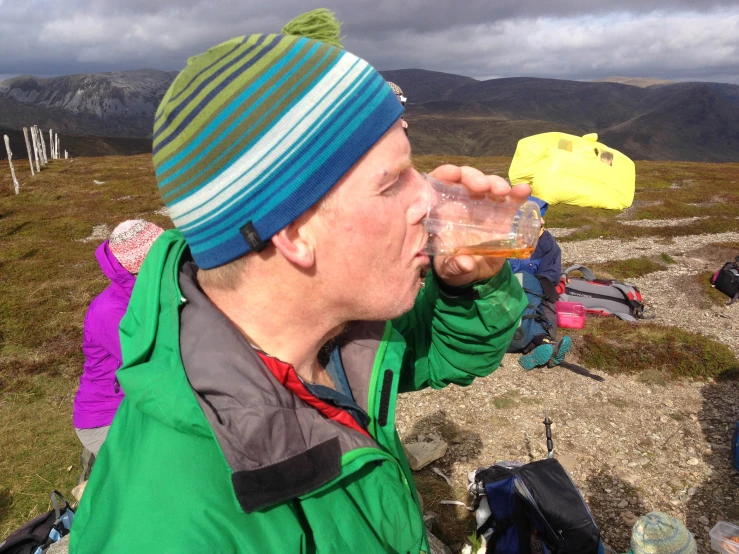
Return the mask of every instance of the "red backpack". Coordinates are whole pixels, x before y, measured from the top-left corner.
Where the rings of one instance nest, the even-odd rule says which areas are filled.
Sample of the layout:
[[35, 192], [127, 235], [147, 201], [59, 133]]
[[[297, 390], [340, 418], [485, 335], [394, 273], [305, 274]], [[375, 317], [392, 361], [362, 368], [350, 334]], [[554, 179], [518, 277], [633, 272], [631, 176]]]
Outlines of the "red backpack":
[[[643, 298], [638, 288], [633, 285], [610, 279], [598, 279], [590, 269], [581, 265], [573, 265], [564, 271], [557, 289], [560, 301], [577, 302], [584, 306], [587, 314], [605, 316], [614, 316], [626, 321], [635, 321], [652, 317], [645, 314]], [[574, 277], [569, 274], [575, 271], [582, 272], [583, 278]]]

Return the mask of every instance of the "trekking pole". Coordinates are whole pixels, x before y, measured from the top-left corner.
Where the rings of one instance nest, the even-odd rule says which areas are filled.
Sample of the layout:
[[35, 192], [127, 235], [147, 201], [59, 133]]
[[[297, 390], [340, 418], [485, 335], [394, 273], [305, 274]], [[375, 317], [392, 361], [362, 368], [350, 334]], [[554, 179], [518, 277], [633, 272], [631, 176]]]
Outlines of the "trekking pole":
[[547, 452], [548, 450], [547, 458], [554, 458], [554, 449], [552, 436], [551, 429], [552, 420], [548, 417], [548, 408], [545, 408], [544, 414], [545, 418], [544, 423], [547, 442]]

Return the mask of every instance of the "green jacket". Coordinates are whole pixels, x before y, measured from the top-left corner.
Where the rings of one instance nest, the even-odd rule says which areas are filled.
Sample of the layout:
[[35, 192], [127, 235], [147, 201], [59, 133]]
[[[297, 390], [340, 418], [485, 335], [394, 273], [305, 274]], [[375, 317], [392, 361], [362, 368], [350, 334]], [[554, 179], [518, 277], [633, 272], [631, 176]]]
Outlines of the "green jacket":
[[355, 400], [371, 417], [367, 436], [329, 419], [292, 393], [269, 371], [245, 339], [194, 285], [194, 271], [184, 239], [177, 231], [168, 231], [158, 239], [145, 261], [120, 331], [124, 365], [117, 374], [125, 396], [97, 459], [72, 527], [70, 553], [162, 552], [337, 553], [424, 552], [427, 548], [425, 530], [411, 473], [394, 425], [397, 393], [456, 383], [466, 385], [498, 367], [526, 305], [526, 297], [507, 265], [497, 276], [477, 287], [479, 300], [449, 299], [441, 295], [431, 275], [411, 311], [393, 322], [372, 322], [352, 324], [340, 353]]

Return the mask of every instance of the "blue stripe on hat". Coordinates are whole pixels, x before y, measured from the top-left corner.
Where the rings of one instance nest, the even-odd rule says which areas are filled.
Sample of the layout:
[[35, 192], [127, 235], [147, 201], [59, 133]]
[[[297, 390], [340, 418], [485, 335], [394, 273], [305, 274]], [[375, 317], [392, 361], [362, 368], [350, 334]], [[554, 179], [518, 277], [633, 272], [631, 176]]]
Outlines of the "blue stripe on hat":
[[[249, 36], [244, 36], [241, 41], [237, 43], [229, 50], [210, 64], [194, 75], [183, 87], [181, 91], [171, 98], [171, 101], [176, 101], [181, 95], [185, 93], [192, 84], [201, 76], [241, 47], [248, 41]], [[258, 38], [253, 47], [258, 46], [264, 39], [265, 35], [263, 35]], [[211, 82], [213, 77], [217, 76], [219, 74], [215, 73], [205, 81], [202, 83]], [[187, 102], [191, 101], [192, 97], [188, 97]]]

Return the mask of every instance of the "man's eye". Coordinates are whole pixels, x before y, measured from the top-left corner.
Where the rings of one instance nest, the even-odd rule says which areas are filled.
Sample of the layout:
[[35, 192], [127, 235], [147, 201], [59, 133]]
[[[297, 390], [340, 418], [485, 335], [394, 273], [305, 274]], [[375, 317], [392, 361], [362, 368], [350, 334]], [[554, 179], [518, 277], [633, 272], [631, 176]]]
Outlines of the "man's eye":
[[382, 196], [393, 196], [397, 195], [400, 191], [402, 186], [402, 181], [399, 179], [394, 183], [390, 186], [386, 188], [382, 191]]

